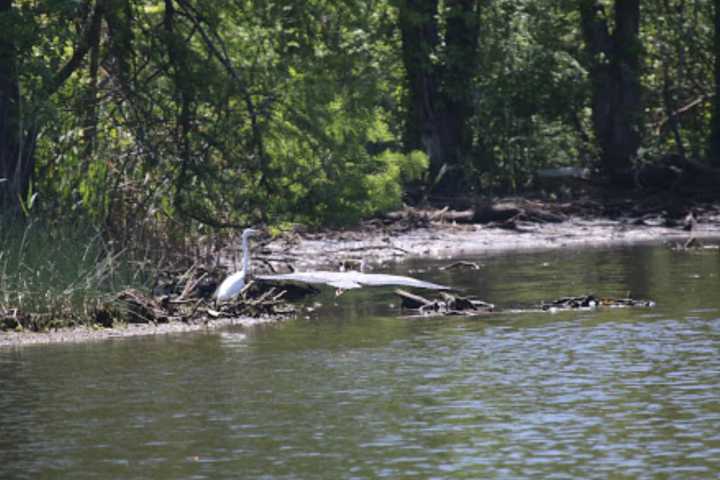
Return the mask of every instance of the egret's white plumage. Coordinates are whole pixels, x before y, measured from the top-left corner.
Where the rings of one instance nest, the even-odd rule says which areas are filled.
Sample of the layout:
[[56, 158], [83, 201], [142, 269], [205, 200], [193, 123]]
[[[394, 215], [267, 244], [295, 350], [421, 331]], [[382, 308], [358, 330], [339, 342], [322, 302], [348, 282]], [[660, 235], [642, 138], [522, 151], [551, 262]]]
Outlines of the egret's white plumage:
[[242, 238], [243, 259], [242, 262], [243, 265], [241, 270], [230, 275], [224, 280], [215, 292], [214, 297], [219, 301], [224, 301], [232, 299], [239, 294], [245, 285], [245, 278], [250, 270], [250, 256], [248, 242], [248, 238], [258, 233], [256, 230], [248, 228], [243, 231]]
[[452, 290], [449, 287], [405, 276], [386, 274], [371, 274], [355, 271], [336, 272], [328, 271], [310, 271], [306, 272], [297, 272], [285, 274], [259, 275], [257, 279], [264, 282], [293, 282], [311, 284], [325, 284], [343, 290], [359, 288], [366, 286], [402, 286], [436, 290]]
[[234, 273], [226, 278], [225, 279], [218, 288], [215, 294], [215, 298], [218, 300], [223, 301], [231, 299], [238, 295], [245, 285], [245, 279], [246, 273], [244, 269]]

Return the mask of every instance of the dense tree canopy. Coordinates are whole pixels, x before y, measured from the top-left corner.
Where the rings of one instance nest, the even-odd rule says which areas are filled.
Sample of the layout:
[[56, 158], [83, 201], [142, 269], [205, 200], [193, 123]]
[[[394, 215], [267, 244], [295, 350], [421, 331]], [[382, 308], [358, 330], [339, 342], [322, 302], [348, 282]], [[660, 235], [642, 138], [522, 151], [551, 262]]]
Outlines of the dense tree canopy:
[[720, 5], [700, 0], [432, 0], [308, 0], [0, 0], [0, 202], [6, 212], [39, 209], [89, 216], [116, 232], [127, 232], [140, 225], [191, 221], [213, 226], [233, 226], [256, 222], [345, 223], [399, 206], [407, 187], [412, 186], [413, 200], [531, 190], [540, 168], [573, 166], [590, 167], [614, 181], [632, 179], [645, 166], [668, 161], [703, 169], [720, 166], [720, 46]]

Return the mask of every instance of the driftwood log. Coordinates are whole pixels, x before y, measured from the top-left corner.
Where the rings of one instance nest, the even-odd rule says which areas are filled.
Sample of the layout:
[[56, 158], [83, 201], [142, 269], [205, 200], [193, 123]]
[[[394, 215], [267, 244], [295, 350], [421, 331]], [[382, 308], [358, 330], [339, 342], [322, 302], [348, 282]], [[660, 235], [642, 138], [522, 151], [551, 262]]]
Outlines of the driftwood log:
[[589, 295], [574, 297], [564, 297], [548, 303], [541, 303], [540, 308], [545, 311], [562, 310], [587, 309], [592, 309], [602, 307], [611, 308], [634, 307], [655, 307], [655, 302], [651, 300], [642, 300], [630, 298], [623, 298], [617, 299], [606, 297], [598, 297], [593, 294]]
[[408, 207], [401, 210], [384, 214], [387, 220], [395, 222], [405, 222], [418, 226], [434, 222], [457, 223], [500, 223], [515, 220], [532, 221], [542, 223], [557, 223], [566, 220], [567, 216], [563, 212], [552, 211], [545, 205], [539, 202], [519, 201], [511, 201], [496, 203], [490, 201], [478, 203], [472, 208], [461, 210], [452, 210], [447, 208], [439, 209], [424, 209]]
[[480, 265], [474, 262], [464, 261], [458, 261], [439, 268], [441, 270], [465, 269], [476, 270], [480, 270]]
[[[481, 313], [496, 312], [494, 305], [486, 302], [441, 292], [441, 298], [432, 300], [425, 297], [398, 289], [393, 292], [401, 298], [401, 309], [412, 310], [422, 314], [453, 315], [471, 315]], [[539, 308], [544, 311], [549, 311], [605, 308], [654, 307], [656, 303], [650, 300], [642, 300], [630, 298], [620, 298], [598, 297], [594, 295], [587, 295], [574, 297], [565, 297], [546, 303], [541, 303]], [[536, 307], [525, 310], [512, 310], [518, 313], [525, 311], [530, 312], [537, 311]]]
[[483, 301], [450, 294], [446, 292], [440, 292], [441, 299], [431, 300], [419, 295], [411, 293], [401, 289], [397, 289], [393, 292], [401, 298], [401, 308], [416, 311], [420, 313], [433, 313], [447, 315], [464, 315], [491, 312], [494, 311], [494, 305]]

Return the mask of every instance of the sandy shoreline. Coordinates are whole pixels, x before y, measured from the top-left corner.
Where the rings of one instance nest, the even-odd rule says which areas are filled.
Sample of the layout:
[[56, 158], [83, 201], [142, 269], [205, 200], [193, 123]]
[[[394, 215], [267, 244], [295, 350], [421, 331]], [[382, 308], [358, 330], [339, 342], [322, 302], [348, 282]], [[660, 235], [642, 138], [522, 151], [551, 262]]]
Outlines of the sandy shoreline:
[[[262, 246], [267, 257], [283, 258], [301, 269], [333, 268], [345, 261], [368, 256], [377, 264], [417, 257], [442, 259], [508, 251], [532, 251], [562, 248], [581, 248], [643, 243], [665, 243], [683, 245], [690, 237], [690, 233], [678, 227], [640, 225], [605, 219], [574, 219], [558, 223], [524, 223], [511, 230], [480, 225], [440, 223], [404, 231], [391, 231], [380, 228], [351, 230], [280, 238]], [[31, 332], [0, 332], [0, 348], [6, 348], [45, 344], [93, 341], [127, 337], [201, 331], [234, 325], [249, 326], [279, 321], [269, 318], [251, 318], [220, 319], [205, 323], [133, 324], [114, 329], [79, 327], [39, 333]], [[697, 224], [691, 234], [698, 240], [720, 239], [720, 214]]]
[[[296, 259], [294, 264], [303, 270], [336, 264], [348, 259], [359, 258], [371, 252], [375, 262], [382, 263], [417, 257], [440, 259], [479, 255], [507, 251], [533, 251], [566, 248], [597, 247], [643, 243], [663, 243], [683, 245], [691, 236], [690, 232], [678, 227], [635, 225], [613, 220], [588, 220], [577, 219], [559, 223], [526, 223], [513, 230], [470, 224], [446, 224], [415, 229], [399, 233], [352, 231], [341, 232], [329, 238], [323, 235], [307, 236], [289, 242], [277, 241], [266, 246], [274, 254], [295, 252]], [[697, 224], [691, 235], [699, 241], [720, 238], [720, 216], [705, 223]]]
[[36, 345], [71, 343], [94, 341], [100, 341], [112, 339], [152, 335], [159, 335], [214, 330], [231, 326], [253, 327], [257, 325], [278, 322], [278, 319], [268, 317], [264, 318], [245, 318], [221, 319], [206, 323], [202, 322], [192, 323], [174, 322], [162, 324], [128, 324], [117, 327], [109, 328], [75, 327], [44, 332], [0, 332], [0, 349]]

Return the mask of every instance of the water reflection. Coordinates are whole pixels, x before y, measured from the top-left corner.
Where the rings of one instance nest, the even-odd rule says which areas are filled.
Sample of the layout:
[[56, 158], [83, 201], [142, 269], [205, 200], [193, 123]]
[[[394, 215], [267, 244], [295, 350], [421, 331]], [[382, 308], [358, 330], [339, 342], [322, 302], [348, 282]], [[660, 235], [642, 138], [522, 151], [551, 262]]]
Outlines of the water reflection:
[[113, 341], [95, 344], [0, 351], [0, 478], [407, 478], [560, 477], [605, 478], [620, 474], [633, 478], [711, 478], [720, 473], [720, 278], [719, 256], [646, 248], [483, 257], [481, 271], [439, 271], [436, 263], [416, 262], [402, 268], [422, 268], [433, 282], [459, 284], [502, 307], [526, 306], [567, 294], [631, 295], [656, 299], [656, 309], [558, 313], [506, 314], [478, 319], [398, 318], [391, 293], [363, 291], [320, 300], [327, 305], [307, 318], [260, 329]]
[[241, 348], [247, 345], [247, 339], [248, 337], [246, 333], [232, 331], [234, 332], [221, 332], [218, 334], [221, 340], [222, 347]]

